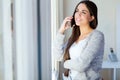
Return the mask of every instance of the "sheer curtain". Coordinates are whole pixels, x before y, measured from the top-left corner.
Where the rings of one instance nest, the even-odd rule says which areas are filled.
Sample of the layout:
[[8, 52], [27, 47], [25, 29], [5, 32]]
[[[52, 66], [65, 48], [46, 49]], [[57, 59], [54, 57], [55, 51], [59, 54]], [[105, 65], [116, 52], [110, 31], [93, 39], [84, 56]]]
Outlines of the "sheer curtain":
[[12, 63], [12, 38], [11, 34], [12, 36], [11, 25], [11, 0], [0, 0], [0, 76], [1, 74], [0, 78], [3, 78], [1, 79], [0, 80], [13, 80], [13, 76]]

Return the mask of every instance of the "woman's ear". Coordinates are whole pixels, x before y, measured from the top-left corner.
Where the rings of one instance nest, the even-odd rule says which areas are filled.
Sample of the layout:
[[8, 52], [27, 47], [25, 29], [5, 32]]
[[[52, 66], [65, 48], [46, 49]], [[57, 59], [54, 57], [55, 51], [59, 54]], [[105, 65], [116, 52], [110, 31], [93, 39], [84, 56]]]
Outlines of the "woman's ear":
[[96, 18], [93, 16], [92, 15], [89, 21], [90, 21], [90, 22], [94, 20]]

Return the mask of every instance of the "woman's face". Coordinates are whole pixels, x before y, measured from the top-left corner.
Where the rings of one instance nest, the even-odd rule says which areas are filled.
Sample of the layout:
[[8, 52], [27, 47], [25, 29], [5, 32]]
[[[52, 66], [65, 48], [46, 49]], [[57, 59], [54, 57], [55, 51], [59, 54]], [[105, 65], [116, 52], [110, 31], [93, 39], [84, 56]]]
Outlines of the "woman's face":
[[75, 13], [75, 17], [74, 17], [76, 25], [79, 26], [85, 25], [89, 25], [89, 23], [93, 20], [93, 16], [91, 16], [89, 11], [84, 3], [81, 3], [81, 5], [80, 3], [76, 9]]

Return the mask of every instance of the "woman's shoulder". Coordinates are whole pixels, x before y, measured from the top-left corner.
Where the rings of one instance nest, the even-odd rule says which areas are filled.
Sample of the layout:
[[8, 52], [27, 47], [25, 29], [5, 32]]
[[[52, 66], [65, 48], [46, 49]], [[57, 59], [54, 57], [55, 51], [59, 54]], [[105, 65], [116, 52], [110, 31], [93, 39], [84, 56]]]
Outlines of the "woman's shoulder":
[[95, 36], [104, 37], [104, 36], [103, 32], [102, 32], [98, 30], [94, 30], [92, 34], [92, 36]]
[[103, 32], [102, 32], [98, 30], [94, 30], [91, 35], [90, 38], [90, 40], [95, 41], [93, 40], [102, 41], [104, 42], [104, 36]]

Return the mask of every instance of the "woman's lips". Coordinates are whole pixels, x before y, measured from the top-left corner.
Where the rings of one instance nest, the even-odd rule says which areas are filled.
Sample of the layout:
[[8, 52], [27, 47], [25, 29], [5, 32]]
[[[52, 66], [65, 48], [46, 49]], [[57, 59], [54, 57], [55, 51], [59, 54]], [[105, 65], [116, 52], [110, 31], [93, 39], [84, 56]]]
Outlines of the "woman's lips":
[[80, 22], [82, 20], [80, 18], [76, 18], [75, 20], [76, 22]]

